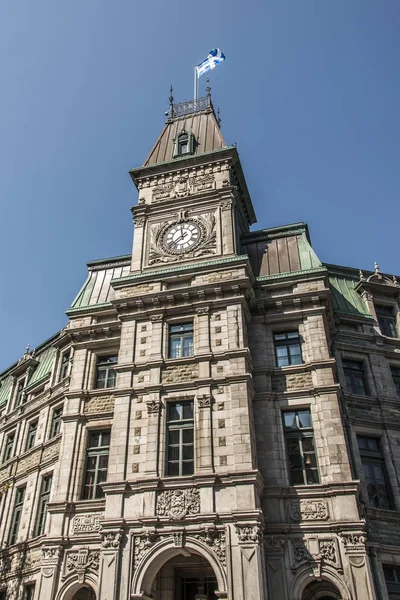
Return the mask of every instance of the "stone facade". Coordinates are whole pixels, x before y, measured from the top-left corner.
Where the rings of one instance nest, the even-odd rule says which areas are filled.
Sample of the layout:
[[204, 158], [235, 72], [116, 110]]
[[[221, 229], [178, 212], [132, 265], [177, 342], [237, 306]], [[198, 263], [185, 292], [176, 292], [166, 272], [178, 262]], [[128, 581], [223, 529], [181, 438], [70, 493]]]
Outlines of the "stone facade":
[[[399, 287], [396, 280], [380, 273], [360, 274], [351, 269], [322, 265], [311, 246], [304, 223], [250, 233], [255, 218], [236, 150], [224, 144], [211, 105], [191, 115], [193, 135], [198, 135], [192, 155], [153, 159], [164, 145], [165, 130], [144, 166], [131, 172], [140, 196], [133, 210], [135, 226], [132, 255], [90, 263], [88, 279], [70, 310], [67, 327], [32, 353], [27, 350], [21, 360], [1, 375], [0, 560], [0, 595], [15, 600], [30, 589], [35, 600], [120, 599], [161, 599], [304, 600], [333, 598], [345, 600], [385, 600], [396, 597], [396, 565], [400, 568], [399, 391], [395, 368], [400, 369], [400, 339], [383, 333], [378, 307], [390, 307], [389, 319], [398, 319]], [[175, 456], [171, 432], [192, 431], [194, 442], [177, 442], [179, 474], [170, 465]], [[186, 135], [185, 119], [170, 114], [167, 124], [175, 140]], [[205, 125], [214, 128], [215, 147], [203, 154]], [[170, 414], [184, 405], [193, 411], [181, 426]], [[187, 330], [173, 347], [174, 326]], [[286, 365], [279, 361], [278, 347], [289, 353]]]

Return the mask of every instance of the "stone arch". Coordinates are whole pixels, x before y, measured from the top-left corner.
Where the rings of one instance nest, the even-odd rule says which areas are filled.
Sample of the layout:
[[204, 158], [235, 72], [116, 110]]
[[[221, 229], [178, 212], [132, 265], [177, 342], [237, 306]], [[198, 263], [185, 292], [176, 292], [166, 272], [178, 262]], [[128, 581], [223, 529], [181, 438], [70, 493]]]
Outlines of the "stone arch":
[[56, 597], [59, 600], [72, 600], [77, 592], [84, 587], [88, 587], [92, 589], [98, 599], [98, 587], [97, 582], [94, 578], [86, 574], [84, 582], [78, 581], [76, 577], [67, 581], [60, 589]]
[[336, 588], [341, 597], [341, 600], [352, 600], [352, 596], [345, 582], [339, 576], [336, 570], [328, 566], [324, 566], [321, 576], [322, 577], [317, 579], [312, 573], [309, 566], [305, 566], [298, 572], [297, 576], [292, 583], [290, 590], [290, 597], [303, 599], [303, 593], [305, 592], [306, 588], [315, 582], [320, 583], [322, 588], [324, 582], [328, 582], [335, 588]]
[[134, 570], [132, 585], [132, 595], [139, 597], [143, 594], [150, 596], [153, 583], [160, 569], [172, 558], [179, 555], [189, 556], [191, 554], [198, 554], [208, 561], [214, 572], [216, 577], [219, 591], [227, 591], [226, 575], [222, 566], [219, 561], [206, 545], [195, 539], [187, 538], [184, 547], [175, 547], [172, 538], [167, 538], [157, 543], [145, 556]]

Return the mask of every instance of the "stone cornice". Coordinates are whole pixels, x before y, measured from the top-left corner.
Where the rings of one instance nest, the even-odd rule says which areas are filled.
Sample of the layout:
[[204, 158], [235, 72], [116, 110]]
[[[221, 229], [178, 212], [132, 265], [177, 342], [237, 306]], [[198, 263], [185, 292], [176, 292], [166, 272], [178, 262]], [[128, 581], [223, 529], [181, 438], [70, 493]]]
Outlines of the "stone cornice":
[[357, 494], [360, 486], [359, 480], [352, 480], [354, 481], [313, 485], [285, 486], [269, 486], [264, 488], [263, 493], [263, 498], [302, 499], [317, 499], [323, 497], [334, 497], [340, 495], [353, 495]]

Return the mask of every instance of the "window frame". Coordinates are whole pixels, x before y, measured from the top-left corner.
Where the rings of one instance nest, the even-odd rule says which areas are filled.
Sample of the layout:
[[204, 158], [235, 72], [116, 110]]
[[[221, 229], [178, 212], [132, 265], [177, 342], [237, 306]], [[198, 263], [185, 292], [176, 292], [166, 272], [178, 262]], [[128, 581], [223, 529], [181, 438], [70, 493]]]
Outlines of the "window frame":
[[54, 438], [60, 434], [61, 430], [63, 411], [63, 405], [59, 405], [52, 408], [52, 415], [50, 427], [50, 431], [49, 440]]
[[[111, 427], [107, 428], [88, 430], [88, 434], [86, 448], [85, 466], [81, 498], [87, 500], [94, 500], [104, 498], [105, 495], [99, 483], [106, 481], [108, 472], [108, 463], [111, 441]], [[108, 445], [100, 446], [90, 446], [92, 436], [97, 435], [103, 436], [105, 434], [109, 434], [109, 441]], [[106, 468], [100, 466], [100, 456], [107, 456], [107, 464]], [[88, 467], [89, 460], [94, 457], [96, 458], [96, 463], [94, 469]], [[94, 471], [94, 477], [93, 484], [88, 484], [88, 474]], [[99, 473], [106, 471], [106, 475], [104, 481], [99, 481]], [[92, 489], [92, 493], [90, 493], [90, 489]], [[85, 493], [87, 489], [89, 493]], [[103, 441], [101, 436], [101, 441]]]
[[[301, 336], [298, 330], [293, 330], [277, 331], [273, 332], [274, 352], [275, 356], [276, 366], [279, 368], [290, 366], [296, 366], [304, 364], [302, 352]], [[282, 348], [286, 349], [286, 358], [278, 355], [278, 348]], [[292, 355], [291, 348], [295, 348], [299, 347], [299, 353], [297, 353]], [[297, 356], [301, 357], [298, 363], [293, 358]], [[279, 364], [283, 360], [287, 360], [287, 364]], [[277, 339], [278, 336], [285, 336], [284, 339]], [[289, 336], [295, 336], [293, 337], [287, 337]]]
[[[15, 450], [15, 446], [16, 430], [14, 430], [6, 434], [5, 439], [4, 445], [3, 458], [2, 462], [4, 463], [14, 458]], [[10, 445], [9, 440], [12, 436], [12, 440]]]
[[38, 418], [27, 423], [28, 427], [27, 437], [26, 439], [25, 448], [25, 452], [31, 449], [35, 446], [35, 442], [38, 428]]
[[[96, 356], [96, 365], [95, 376], [94, 389], [112, 389], [116, 387], [117, 373], [114, 367], [118, 365], [118, 353], [114, 354], [104, 354]], [[104, 386], [98, 384], [102, 381], [100, 376], [105, 372]], [[112, 385], [107, 385], [111, 381]], [[114, 358], [116, 360], [109, 360]]]
[[[371, 435], [357, 434], [357, 444], [365, 486], [366, 497], [368, 500], [367, 504], [371, 507], [386, 510], [393, 510], [394, 506], [393, 497], [389, 479], [387, 473], [385, 462], [385, 457], [381, 447], [381, 438]], [[380, 498], [379, 489], [375, 475], [374, 469], [369, 469], [373, 476], [373, 477], [368, 476], [364, 467], [364, 465], [368, 465], [368, 467], [375, 465], [379, 466], [381, 469], [383, 481], [386, 489], [387, 505], [383, 506], [381, 503]], [[372, 479], [375, 490], [375, 496], [378, 500], [377, 504], [372, 501], [368, 488], [369, 484], [367, 480]], [[375, 451], [371, 448], [360, 448], [360, 440], [368, 441], [368, 443], [374, 441], [377, 449]]]
[[21, 377], [16, 381], [15, 392], [14, 408], [16, 408], [24, 404], [24, 393], [26, 381], [26, 376], [24, 375], [25, 376]]
[[393, 382], [396, 393], [397, 398], [400, 400], [400, 367], [396, 366], [390, 366], [390, 369]]
[[[21, 523], [21, 518], [24, 504], [26, 489], [26, 484], [25, 484], [16, 488], [16, 492], [14, 498], [14, 504], [12, 513], [11, 518], [10, 528], [8, 538], [8, 545], [13, 545], [17, 543], [18, 537], [19, 528]], [[20, 497], [19, 495], [22, 491], [22, 496]]]
[[[365, 368], [364, 369], [365, 361], [362, 359], [355, 359], [344, 357], [342, 359], [342, 367], [344, 375], [345, 387], [346, 391], [351, 394], [365, 396], [369, 395], [369, 390], [367, 384]], [[362, 389], [357, 385], [356, 376], [357, 372], [361, 379], [363, 385], [362, 392], [358, 390]], [[351, 385], [349, 385], [348, 380], [348, 376], [351, 381]], [[349, 364], [358, 365], [358, 367], [349, 366], [351, 365]]]
[[23, 600], [34, 600], [35, 592], [35, 583], [27, 583], [29, 584], [24, 584], [23, 589]]
[[38, 537], [44, 535], [46, 523], [47, 515], [47, 506], [49, 501], [51, 490], [53, 477], [53, 473], [42, 475], [37, 513], [36, 517], [35, 530], [35, 537]]
[[[400, 566], [395, 564], [382, 563], [382, 568], [384, 576], [386, 586], [388, 594], [393, 594], [400, 595]], [[391, 574], [393, 575], [393, 579], [390, 579], [386, 576], [389, 569], [391, 570]]]
[[72, 350], [73, 349], [69, 348], [62, 352], [60, 359], [60, 362], [59, 381], [61, 381], [66, 378], [69, 374], [71, 362], [72, 354]]
[[[178, 477], [191, 476], [195, 474], [195, 424], [194, 401], [193, 399], [173, 400], [167, 402], [166, 411], [166, 425], [165, 429], [166, 433], [165, 440], [165, 477]], [[180, 419], [174, 419], [170, 417], [173, 407], [179, 408]], [[178, 431], [178, 443], [170, 443], [171, 433]], [[192, 458], [184, 457], [184, 448], [192, 447]], [[184, 407], [191, 405], [191, 417], [184, 417]], [[192, 431], [191, 442], [184, 440], [184, 431]], [[171, 459], [172, 451], [173, 448], [178, 448], [178, 459]], [[192, 465], [191, 472], [184, 472], [184, 463]], [[178, 464], [178, 473], [172, 472], [171, 464]]]
[[374, 303], [374, 306], [376, 318], [381, 334], [386, 337], [393, 338], [398, 338], [397, 320], [394, 311], [395, 306], [390, 305]]
[[[286, 454], [290, 484], [291, 486], [306, 485], [319, 485], [321, 481], [319, 470], [317, 451], [314, 434], [311, 411], [311, 407], [294, 407], [282, 409], [282, 423], [285, 440]], [[291, 454], [289, 444], [290, 440], [297, 440], [300, 459], [300, 466], [296, 467], [292, 467], [290, 461]], [[296, 424], [296, 428], [287, 427], [285, 423], [285, 415], [294, 414], [294, 419]], [[302, 428], [300, 420], [299, 413], [308, 413], [309, 425]], [[306, 456], [314, 455], [315, 466], [307, 466], [306, 461]], [[302, 472], [303, 483], [295, 483], [294, 474]], [[308, 450], [304, 448], [304, 440], [311, 440], [312, 444], [313, 450]], [[313, 471], [316, 481], [308, 482], [308, 471]]]

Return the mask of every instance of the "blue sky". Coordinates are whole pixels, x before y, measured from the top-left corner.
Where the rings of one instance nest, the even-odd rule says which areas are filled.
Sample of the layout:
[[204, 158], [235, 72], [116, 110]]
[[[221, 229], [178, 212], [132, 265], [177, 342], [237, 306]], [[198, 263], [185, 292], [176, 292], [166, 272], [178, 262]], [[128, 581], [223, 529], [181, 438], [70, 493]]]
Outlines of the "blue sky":
[[171, 82], [177, 102], [193, 96], [193, 64], [201, 61], [212, 47], [220, 46], [228, 59], [210, 75], [214, 105], [221, 107], [222, 129], [227, 143], [237, 143], [258, 220], [257, 229], [299, 221], [308, 221], [314, 248], [323, 261], [369, 269], [378, 260], [382, 271], [399, 274], [397, 243], [399, 226], [400, 154], [400, 2], [396, 0], [216, 0], [212, 4], [154, 0], [70, 0], [66, 2], [50, 0], [3, 0], [0, 4], [0, 195], [1, 201], [0, 370], [20, 358], [27, 343], [34, 347], [66, 325], [65, 312], [85, 279], [87, 260], [130, 253], [132, 237], [131, 205], [137, 202], [137, 194], [127, 170], [142, 163], [163, 126]]

